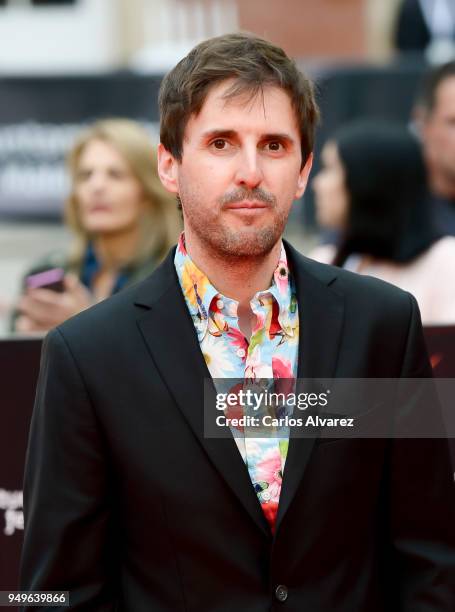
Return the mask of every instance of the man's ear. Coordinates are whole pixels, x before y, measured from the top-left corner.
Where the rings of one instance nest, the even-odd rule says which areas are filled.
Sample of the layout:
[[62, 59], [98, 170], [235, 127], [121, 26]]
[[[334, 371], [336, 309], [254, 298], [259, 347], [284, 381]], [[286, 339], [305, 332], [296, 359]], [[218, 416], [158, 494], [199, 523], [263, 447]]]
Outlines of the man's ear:
[[178, 185], [178, 162], [172, 154], [166, 149], [162, 143], [159, 143], [157, 151], [158, 163], [158, 173], [161, 181], [166, 190], [173, 194], [177, 194], [179, 190]]
[[306, 188], [313, 161], [313, 152], [308, 157], [305, 163], [300, 172], [298, 180], [296, 193], [295, 195], [295, 199], [299, 199], [303, 194]]

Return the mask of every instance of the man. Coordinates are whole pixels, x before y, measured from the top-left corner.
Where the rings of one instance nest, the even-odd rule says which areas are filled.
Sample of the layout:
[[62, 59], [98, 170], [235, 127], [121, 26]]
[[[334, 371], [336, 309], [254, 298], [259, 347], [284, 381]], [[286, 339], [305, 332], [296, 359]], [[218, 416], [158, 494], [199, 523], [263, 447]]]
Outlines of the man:
[[411, 296], [383, 283], [309, 261], [280, 240], [293, 199], [302, 195], [309, 173], [317, 110], [311, 85], [281, 49], [250, 35], [232, 34], [202, 42], [165, 77], [160, 93], [161, 125], [159, 171], [163, 184], [181, 200], [185, 230], [178, 247], [148, 280], [64, 323], [46, 338], [28, 453], [25, 489], [25, 536], [22, 569], [22, 589], [70, 590], [70, 609], [91, 611], [255, 611], [278, 610], [325, 612], [450, 612], [455, 605], [454, 496], [446, 443], [440, 440], [252, 438], [214, 438], [204, 436], [204, 379], [214, 379], [215, 386], [226, 378], [365, 377], [429, 377], [417, 305]]
[[415, 114], [418, 129], [422, 138], [423, 148], [428, 170], [430, 187], [433, 195], [433, 204], [437, 226], [444, 234], [455, 235], [455, 60], [434, 69], [426, 76], [416, 107]]

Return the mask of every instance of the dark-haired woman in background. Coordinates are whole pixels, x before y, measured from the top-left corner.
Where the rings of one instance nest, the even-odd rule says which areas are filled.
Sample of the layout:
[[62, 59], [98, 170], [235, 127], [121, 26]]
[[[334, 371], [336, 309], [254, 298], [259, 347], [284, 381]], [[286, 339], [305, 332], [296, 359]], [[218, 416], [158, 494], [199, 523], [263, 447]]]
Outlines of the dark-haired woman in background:
[[418, 301], [424, 324], [455, 324], [455, 238], [443, 235], [434, 229], [428, 198], [424, 164], [419, 143], [405, 127], [383, 122], [360, 121], [344, 127], [325, 145], [322, 154], [322, 168], [313, 182], [316, 198], [317, 219], [321, 227], [339, 231], [339, 244], [320, 246], [310, 253], [310, 257], [360, 273], [378, 277], [412, 293]]

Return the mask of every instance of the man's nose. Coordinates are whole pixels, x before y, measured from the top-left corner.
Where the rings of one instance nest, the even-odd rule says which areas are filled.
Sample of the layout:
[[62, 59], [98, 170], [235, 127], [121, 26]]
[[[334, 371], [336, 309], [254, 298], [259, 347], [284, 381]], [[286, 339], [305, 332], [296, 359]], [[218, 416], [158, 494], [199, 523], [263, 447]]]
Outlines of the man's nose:
[[241, 185], [249, 189], [253, 189], [259, 186], [263, 179], [263, 173], [259, 157], [256, 148], [253, 150], [246, 150], [239, 158], [239, 165], [237, 169], [235, 180], [237, 185]]

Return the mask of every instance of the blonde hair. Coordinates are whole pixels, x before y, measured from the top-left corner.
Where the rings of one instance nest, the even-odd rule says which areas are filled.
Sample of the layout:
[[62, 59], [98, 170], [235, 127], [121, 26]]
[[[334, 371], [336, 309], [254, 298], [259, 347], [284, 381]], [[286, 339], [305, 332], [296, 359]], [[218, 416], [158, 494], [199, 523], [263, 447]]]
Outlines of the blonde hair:
[[130, 167], [132, 173], [141, 185], [147, 206], [145, 215], [141, 222], [141, 236], [134, 261], [138, 262], [151, 257], [159, 261], [166, 255], [169, 249], [177, 240], [181, 225], [180, 216], [177, 209], [175, 197], [168, 193], [161, 184], [157, 171], [157, 155], [146, 131], [137, 123], [127, 119], [113, 118], [96, 122], [82, 134], [68, 155], [67, 163], [71, 179], [71, 190], [65, 204], [65, 220], [74, 232], [76, 237], [70, 256], [74, 263], [81, 262], [90, 237], [81, 222], [76, 192], [77, 175], [80, 157], [86, 146], [94, 140], [100, 140], [114, 147], [124, 158]]

